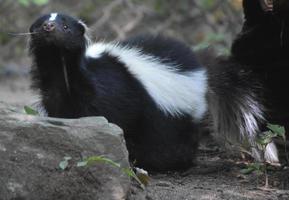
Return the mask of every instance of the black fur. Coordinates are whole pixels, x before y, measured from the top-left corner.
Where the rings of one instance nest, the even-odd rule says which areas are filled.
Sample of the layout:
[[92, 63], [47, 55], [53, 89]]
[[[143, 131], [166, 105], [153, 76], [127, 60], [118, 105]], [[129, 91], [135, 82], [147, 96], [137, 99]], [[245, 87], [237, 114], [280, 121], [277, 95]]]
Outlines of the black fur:
[[[208, 124], [209, 130], [211, 132], [215, 135], [215, 139], [230, 153], [234, 154], [240, 150], [239, 146], [245, 147], [249, 150], [252, 150], [253, 155], [256, 160], [262, 160], [263, 156], [260, 150], [257, 148], [256, 141], [257, 136], [262, 132], [260, 128], [264, 121], [264, 107], [262, 103], [261, 83], [256, 79], [254, 74], [249, 70], [244, 70], [244, 65], [229, 57], [217, 57], [213, 51], [209, 49], [206, 49], [201, 51], [197, 52], [197, 58], [206, 66], [208, 74], [208, 83], [209, 87], [207, 95], [208, 103], [209, 106], [206, 124]], [[271, 156], [266, 156], [266, 159], [271, 162], [277, 161]]]
[[289, 22], [289, 6], [288, 1], [276, 0], [274, 2], [273, 12], [265, 12], [261, 6], [259, 0], [244, 0], [243, 2], [245, 18], [243, 29], [234, 42], [232, 48], [232, 58], [244, 65], [244, 69], [252, 71], [255, 76], [263, 85], [264, 101], [266, 107], [268, 111], [266, 117], [269, 122], [287, 126], [286, 127], [288, 133], [289, 129], [289, 91], [287, 87], [289, 84]]
[[[89, 116], [105, 116], [109, 121], [117, 124], [123, 129], [131, 161], [146, 169], [162, 171], [168, 170], [185, 169], [191, 165], [197, 148], [199, 123], [194, 121], [191, 116], [185, 115], [174, 117], [166, 114], [158, 108], [139, 81], [129, 73], [126, 68], [117, 58], [105, 53], [98, 59], [86, 58], [84, 55], [86, 42], [82, 25], [75, 19], [65, 15], [60, 15], [56, 21], [56, 29], [48, 33], [42, 31], [44, 22], [50, 17], [45, 16], [38, 19], [31, 27], [31, 32], [41, 32], [32, 36], [30, 44], [30, 51], [34, 61], [31, 73], [33, 78], [33, 87], [40, 90], [43, 105], [49, 116], [64, 118], [75, 118]], [[142, 36], [123, 41], [123, 45], [140, 47], [144, 52], [159, 58], [165, 63], [172, 62], [179, 65], [179, 69], [184, 71], [197, 69], [199, 65], [192, 59], [193, 55], [189, 48], [179, 42], [167, 38], [157, 37], [146, 37]], [[65, 81], [63, 67], [67, 68], [69, 87]], [[63, 29], [64, 25], [68, 25], [68, 29]]]
[[169, 38], [157, 35], [148, 37], [145, 35], [141, 35], [139, 36], [130, 38], [122, 43], [125, 45], [135, 46], [141, 49], [145, 54], [153, 55], [161, 59], [163, 63], [169, 64], [173, 64], [179, 66], [177, 70], [183, 72], [187, 71], [191, 71], [195, 69], [199, 69], [200, 65], [197, 60], [195, 56], [192, 52], [191, 48], [176, 40]]

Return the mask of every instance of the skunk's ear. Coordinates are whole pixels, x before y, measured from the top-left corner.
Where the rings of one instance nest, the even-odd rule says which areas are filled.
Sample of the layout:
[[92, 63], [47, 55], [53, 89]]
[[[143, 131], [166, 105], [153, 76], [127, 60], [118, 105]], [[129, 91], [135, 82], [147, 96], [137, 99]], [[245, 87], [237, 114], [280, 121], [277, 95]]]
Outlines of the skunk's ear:
[[264, 1], [262, 0], [243, 0], [243, 4], [245, 19], [247, 23], [254, 23], [260, 21], [265, 15], [266, 14], [261, 5], [261, 1]]
[[86, 46], [89, 46], [92, 42], [91, 37], [90, 30], [86, 24], [81, 20], [78, 20], [78, 23], [81, 27], [82, 34], [83, 34], [85, 38]]
[[88, 28], [86, 24], [81, 20], [78, 20], [79, 26], [80, 24], [82, 34], [85, 34], [87, 32]]

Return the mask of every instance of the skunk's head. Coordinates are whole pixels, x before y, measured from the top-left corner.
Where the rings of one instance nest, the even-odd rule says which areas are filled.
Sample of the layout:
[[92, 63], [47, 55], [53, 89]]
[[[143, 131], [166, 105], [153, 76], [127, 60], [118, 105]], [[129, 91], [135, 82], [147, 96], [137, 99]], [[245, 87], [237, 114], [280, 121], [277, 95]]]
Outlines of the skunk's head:
[[63, 49], [72, 50], [81, 48], [85, 48], [85, 47], [88, 42], [88, 40], [86, 36], [86, 32], [87, 28], [85, 24], [79, 20], [75, 18], [71, 17], [67, 15], [55, 13], [50, 13], [52, 14], [47, 14], [37, 19], [31, 26], [29, 30], [31, 34], [32, 32], [31, 39], [31, 46], [36, 47], [55, 46]]
[[277, 62], [277, 60], [286, 59], [287, 61], [287, 53], [289, 49], [289, 0], [243, 0], [243, 4], [245, 17], [245, 22], [242, 30], [233, 43], [231, 49], [232, 55], [238, 59], [245, 63], [254, 63], [262, 65], [272, 65], [272, 62]]
[[287, 0], [243, 0], [243, 4], [245, 16], [246, 20], [250, 22], [257, 22], [265, 19], [264, 16], [267, 16], [275, 19], [276, 20], [281, 20], [279, 21], [285, 20], [289, 20], [289, 1]]

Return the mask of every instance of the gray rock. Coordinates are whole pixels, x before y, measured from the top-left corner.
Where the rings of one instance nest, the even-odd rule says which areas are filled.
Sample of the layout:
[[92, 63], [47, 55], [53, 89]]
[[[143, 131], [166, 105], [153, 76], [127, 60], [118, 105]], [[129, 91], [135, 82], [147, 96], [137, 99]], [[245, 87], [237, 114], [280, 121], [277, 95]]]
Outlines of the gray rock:
[[[115, 125], [108, 123], [106, 119], [101, 117], [95, 117], [67, 120], [69, 119], [62, 119], [39, 117], [23, 114], [13, 111], [14, 109], [0, 102], [0, 200], [47, 200], [68, 199], [83, 200], [102, 199], [100, 200], [121, 199], [125, 199], [129, 191], [130, 185], [130, 180], [128, 176], [121, 172], [121, 170], [106, 163], [98, 163], [88, 167], [77, 167], [76, 163], [85, 157], [102, 155], [118, 163], [123, 167], [129, 167], [128, 157], [128, 153], [126, 149], [122, 130]], [[59, 164], [65, 156], [71, 157], [68, 167], [64, 170], [59, 169]]]

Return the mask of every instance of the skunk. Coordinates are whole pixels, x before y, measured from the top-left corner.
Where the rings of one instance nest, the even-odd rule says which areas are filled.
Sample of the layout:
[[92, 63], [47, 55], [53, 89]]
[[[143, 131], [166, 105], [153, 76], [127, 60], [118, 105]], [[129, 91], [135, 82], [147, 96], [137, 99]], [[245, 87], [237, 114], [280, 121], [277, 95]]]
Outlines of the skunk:
[[209, 87], [207, 97], [208, 95], [208, 121], [211, 125], [211, 131], [219, 142], [226, 149], [238, 151], [243, 148], [252, 150], [252, 155], [257, 161], [261, 161], [265, 160], [272, 163], [278, 162], [278, 154], [277, 156], [273, 145], [268, 146], [264, 155], [257, 145], [256, 141], [262, 134], [262, 126], [266, 121], [264, 113], [265, 109], [262, 100], [261, 84], [250, 71], [244, 70], [242, 65], [230, 58], [222, 57], [214, 58], [212, 63], [207, 63], [208, 73], [208, 83]]
[[36, 20], [31, 27], [30, 52], [34, 63], [31, 70], [33, 88], [40, 90], [41, 102], [47, 115], [51, 117], [68, 118], [76, 118], [90, 116], [103, 116], [123, 129], [130, 159], [135, 164], [146, 169], [159, 171], [184, 169], [191, 165], [198, 145], [198, 134], [201, 126], [201, 122], [207, 111], [207, 74], [206, 69], [198, 64], [194, 55], [189, 47], [173, 39], [159, 36], [140, 36], [116, 43], [107, 43], [101, 42], [92, 44], [87, 37], [87, 28], [85, 24], [77, 19], [64, 14], [53, 13], [43, 16]]
[[[211, 87], [209, 95], [209, 104], [210, 116], [216, 132], [233, 140], [241, 136], [249, 136], [249, 142], [253, 149], [254, 156], [259, 160], [263, 160], [262, 154], [257, 148], [255, 143], [256, 137], [260, 136], [267, 129], [266, 126], [268, 122], [275, 124], [284, 125], [288, 135], [289, 125], [289, 95], [286, 87], [289, 83], [288, 79], [289, 71], [289, 5], [288, 1], [243, 0], [245, 20], [242, 30], [233, 42], [231, 49], [231, 54], [228, 58], [215, 60], [209, 70], [209, 84]], [[264, 155], [266, 160], [270, 162], [279, 162], [277, 149], [272, 141], [267, 147]], [[227, 122], [233, 119], [236, 123]], [[238, 134], [232, 134], [233, 131]]]
[[289, 75], [289, 1], [284, 0], [276, 0], [269, 2], [262, 0], [243, 0], [243, 4], [245, 17], [245, 21], [241, 32], [239, 33], [232, 46], [232, 59], [243, 65], [244, 70], [250, 71], [262, 85], [263, 99], [262, 98], [263, 103], [266, 108], [265, 116], [268, 122], [285, 126], [287, 138], [289, 134], [289, 91], [287, 88], [289, 81], [288, 77]]
[[[106, 43], [102, 42], [91, 43], [87, 34], [87, 28], [85, 24], [77, 19], [64, 14], [53, 13], [43, 16], [36, 20], [31, 27], [30, 51], [33, 61], [31, 72], [33, 82], [32, 87], [40, 91], [41, 103], [48, 116], [64, 118], [74, 118], [90, 116], [103, 116], [123, 129], [130, 160], [138, 166], [150, 170], [161, 171], [185, 169], [192, 165], [196, 152], [199, 139], [199, 133], [204, 130], [203, 122], [209, 120], [214, 131], [222, 141], [238, 142], [244, 139], [248, 141], [257, 159], [261, 159], [260, 153], [255, 143], [257, 137], [261, 132], [261, 127], [265, 122], [262, 94], [259, 89], [261, 85], [251, 70], [244, 70], [244, 65], [233, 57], [226, 59], [215, 61], [205, 67], [199, 64], [192, 50], [184, 44], [171, 38], [150, 35], [133, 37], [123, 41]], [[278, 160], [274, 146], [270, 145], [266, 155], [266, 159], [274, 162]]]

